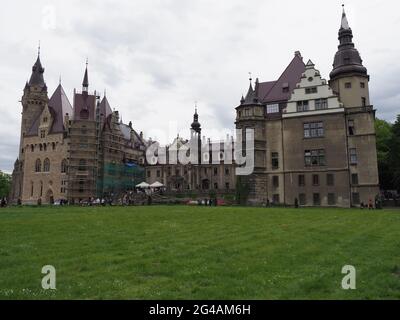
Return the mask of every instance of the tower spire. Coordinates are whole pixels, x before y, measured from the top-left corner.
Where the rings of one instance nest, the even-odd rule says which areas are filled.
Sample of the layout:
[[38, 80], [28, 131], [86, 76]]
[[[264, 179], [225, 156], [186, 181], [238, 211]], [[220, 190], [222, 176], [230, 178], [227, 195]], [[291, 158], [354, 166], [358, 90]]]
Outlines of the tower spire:
[[38, 54], [37, 59], [35, 63], [32, 68], [32, 73], [30, 79], [28, 83], [30, 86], [33, 85], [39, 86], [44, 88], [45, 87], [46, 87], [43, 75], [44, 73], [44, 69], [42, 66], [40, 59], [40, 43], [39, 41], [38, 50]]
[[88, 57], [86, 60], [86, 67], [83, 81], [82, 86], [82, 92], [88, 92], [89, 83], [88, 78]]
[[344, 4], [342, 4], [342, 14], [341, 25], [341, 29], [350, 29], [346, 15], [344, 7]]
[[330, 79], [332, 80], [336, 78], [345, 76], [346, 75], [358, 75], [368, 77], [367, 73], [367, 69], [363, 66], [361, 57], [352, 40], [353, 36], [352, 30], [349, 25], [344, 8], [344, 5], [342, 5], [343, 9], [342, 12], [341, 23], [340, 28], [338, 32], [338, 39], [339, 41], [338, 50], [336, 53], [334, 58], [333, 69], [330, 74]]

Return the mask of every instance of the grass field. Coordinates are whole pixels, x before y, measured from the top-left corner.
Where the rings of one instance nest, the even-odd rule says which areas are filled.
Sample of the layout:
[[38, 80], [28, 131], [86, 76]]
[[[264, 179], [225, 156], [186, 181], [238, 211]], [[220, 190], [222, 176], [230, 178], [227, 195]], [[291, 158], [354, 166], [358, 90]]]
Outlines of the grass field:
[[[400, 299], [400, 210], [373, 211], [354, 209], [306, 209], [222, 207], [146, 206], [142, 207], [83, 208], [75, 207], [8, 208], [0, 210], [0, 299], [257, 299]], [[57, 290], [42, 290], [41, 285], [41, 267], [52, 264], [57, 270]], [[342, 277], [341, 270], [344, 265], [354, 265], [357, 271], [357, 290], [345, 290], [341, 288]]]

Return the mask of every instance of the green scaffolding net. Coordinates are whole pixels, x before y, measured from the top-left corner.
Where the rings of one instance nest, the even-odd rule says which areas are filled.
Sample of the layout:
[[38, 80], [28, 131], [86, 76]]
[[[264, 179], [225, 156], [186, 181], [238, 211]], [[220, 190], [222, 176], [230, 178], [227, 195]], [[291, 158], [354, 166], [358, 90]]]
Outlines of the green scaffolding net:
[[102, 177], [99, 181], [98, 190], [100, 194], [98, 196], [111, 195], [116, 195], [124, 193], [133, 190], [136, 185], [144, 181], [145, 177], [145, 172], [144, 168], [134, 163], [125, 162], [127, 163], [105, 163], [104, 165]]

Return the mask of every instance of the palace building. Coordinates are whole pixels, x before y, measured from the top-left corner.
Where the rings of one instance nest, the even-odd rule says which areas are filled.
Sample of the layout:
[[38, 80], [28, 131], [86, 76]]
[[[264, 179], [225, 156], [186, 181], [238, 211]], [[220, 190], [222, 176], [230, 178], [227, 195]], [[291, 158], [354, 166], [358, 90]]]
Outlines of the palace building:
[[[105, 94], [101, 99], [97, 92], [90, 93], [87, 65], [81, 91], [74, 90], [72, 106], [60, 83], [50, 98], [43, 76], [44, 72], [39, 55], [32, 69], [32, 74], [24, 89], [22, 103], [21, 137], [19, 155], [14, 167], [11, 200], [15, 203], [19, 201], [25, 204], [48, 203], [61, 199], [74, 203], [95, 198], [114, 197], [133, 189], [136, 184], [145, 180], [150, 184], [158, 181], [167, 188], [168, 193], [205, 194], [212, 192], [218, 195], [246, 192], [239, 197], [249, 205], [281, 204], [285, 205], [350, 207], [373, 201], [379, 190], [375, 129], [374, 130], [375, 110], [369, 99], [369, 75], [353, 42], [352, 30], [343, 11], [338, 37], [339, 43], [329, 80], [325, 80], [311, 60], [304, 62], [299, 50], [277, 80], [263, 82], [250, 80], [249, 89], [236, 108], [236, 129], [254, 129], [254, 169], [251, 175], [235, 176], [234, 149], [233, 138], [227, 139], [232, 142], [230, 149], [225, 149], [222, 142], [201, 139], [201, 128], [197, 108], [190, 128], [192, 137], [198, 140], [198, 157], [201, 162], [184, 164], [171, 162], [169, 158], [178, 158], [174, 152], [189, 142], [179, 136], [166, 149], [166, 163], [149, 164], [146, 160], [146, 150], [153, 142], [147, 141], [129, 125], [123, 124], [117, 111], [112, 110]], [[217, 145], [221, 151], [217, 154], [212, 152]]]

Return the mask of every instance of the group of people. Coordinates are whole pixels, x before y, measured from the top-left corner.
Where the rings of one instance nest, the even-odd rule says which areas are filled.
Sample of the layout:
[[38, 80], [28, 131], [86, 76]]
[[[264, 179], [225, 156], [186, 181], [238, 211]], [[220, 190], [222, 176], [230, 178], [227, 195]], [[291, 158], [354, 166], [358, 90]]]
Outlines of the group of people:
[[204, 199], [202, 200], [200, 199], [197, 201], [199, 206], [203, 205], [206, 206], [217, 206], [218, 203], [216, 198], [212, 199], [211, 198], [209, 199]]
[[7, 200], [4, 196], [1, 200], [1, 206], [2, 208], [7, 206]]

